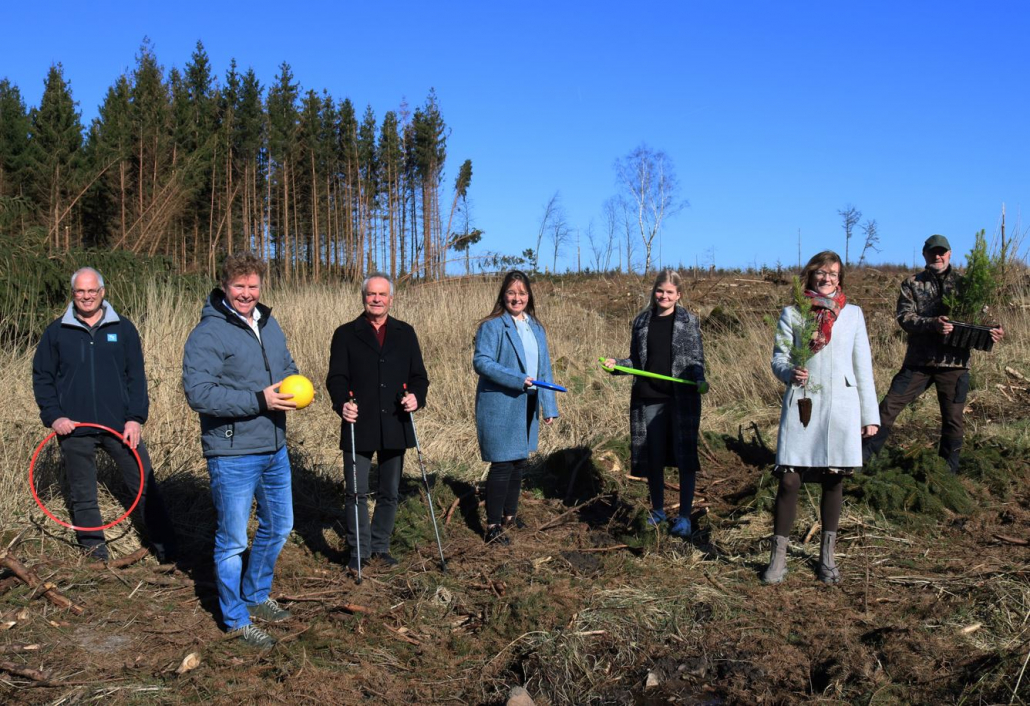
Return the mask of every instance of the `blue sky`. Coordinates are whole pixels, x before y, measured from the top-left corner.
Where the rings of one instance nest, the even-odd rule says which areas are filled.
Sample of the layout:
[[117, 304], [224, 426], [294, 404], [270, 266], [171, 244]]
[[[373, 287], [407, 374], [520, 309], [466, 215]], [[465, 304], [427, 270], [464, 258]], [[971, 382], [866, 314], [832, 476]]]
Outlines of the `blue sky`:
[[[464, 158], [473, 160], [472, 202], [475, 224], [487, 233], [479, 249], [513, 254], [533, 245], [545, 203], [558, 190], [572, 228], [580, 233], [583, 265], [590, 263], [587, 227], [603, 232], [602, 202], [617, 192], [613, 162], [643, 142], [671, 157], [689, 206], [665, 224], [662, 237], [663, 262], [731, 267], [797, 263], [799, 228], [803, 258], [825, 248], [845, 250], [838, 209], [850, 203], [878, 222], [882, 250], [872, 262], [912, 262], [924, 238], [938, 232], [949, 236], [957, 257], [970, 249], [976, 229], [997, 232], [1003, 202], [1008, 210], [1008, 232], [1030, 228], [1020, 209], [1030, 208], [1030, 102], [1025, 41], [1030, 34], [1030, 2], [692, 2], [379, 2], [128, 3], [99, 0], [92, 3], [17, 4], [4, 8], [5, 40], [0, 46], [0, 73], [18, 85], [28, 105], [37, 105], [50, 63], [61, 62], [87, 122], [118, 75], [131, 70], [142, 39], [148, 36], [164, 69], [186, 64], [197, 40], [202, 40], [219, 77], [234, 56], [242, 68], [253, 67], [264, 85], [271, 83], [282, 61], [289, 62], [300, 85], [373, 107], [378, 119], [405, 99], [416, 107], [434, 87], [449, 128], [447, 186]], [[559, 268], [576, 265], [574, 242], [559, 260]]]

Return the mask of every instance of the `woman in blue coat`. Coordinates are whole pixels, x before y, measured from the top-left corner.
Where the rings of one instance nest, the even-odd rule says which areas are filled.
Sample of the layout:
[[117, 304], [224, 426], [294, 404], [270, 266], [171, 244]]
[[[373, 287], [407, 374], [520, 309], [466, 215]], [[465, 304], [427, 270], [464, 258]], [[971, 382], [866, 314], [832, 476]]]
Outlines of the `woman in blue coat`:
[[511, 271], [505, 276], [492, 312], [480, 323], [476, 336], [473, 366], [479, 377], [476, 394], [477, 435], [483, 460], [490, 463], [486, 495], [487, 523], [486, 541], [510, 544], [504, 526], [523, 527], [517, 515], [522, 476], [530, 453], [538, 448], [538, 414], [542, 414], [545, 425], [558, 416], [555, 392], [533, 386], [533, 380], [553, 382], [550, 357], [544, 328], [536, 317], [535, 304], [529, 279], [521, 271]]

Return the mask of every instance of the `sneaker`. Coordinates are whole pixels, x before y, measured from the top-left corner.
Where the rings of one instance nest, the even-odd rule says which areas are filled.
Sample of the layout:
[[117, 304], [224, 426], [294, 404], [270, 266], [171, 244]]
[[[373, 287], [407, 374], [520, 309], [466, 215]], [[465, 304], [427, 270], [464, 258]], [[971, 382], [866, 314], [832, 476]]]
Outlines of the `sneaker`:
[[506, 546], [510, 545], [510, 539], [501, 525], [495, 525], [488, 528], [485, 537], [485, 542], [488, 544], [493, 543], [499, 545]]
[[662, 523], [667, 522], [667, 517], [664, 510], [650, 510], [647, 522], [648, 525], [656, 527]]
[[270, 622], [280, 622], [291, 618], [290, 613], [286, 610], [281, 608], [276, 601], [267, 597], [263, 603], [247, 606], [248, 613], [252, 618], [256, 618]]
[[275, 646], [276, 640], [268, 634], [253, 624], [249, 624], [231, 631], [230, 634], [240, 638], [245, 644], [262, 649], [269, 649]]
[[[348, 569], [356, 573], [358, 569], [358, 559], [356, 556], [352, 556], [348, 562]], [[369, 564], [371, 557], [365, 557], [361, 559], [360, 564], [361, 568], [365, 568]]]
[[692, 533], [692, 527], [689, 518], [683, 516], [679, 516], [668, 530], [671, 535], [686, 539], [690, 537]]
[[528, 526], [521, 518], [516, 515], [516, 516], [509, 518], [506, 517], [503, 522], [504, 527], [510, 529], [524, 529]]
[[399, 561], [387, 552], [373, 552], [368, 559], [371, 561], [379, 561], [390, 567], [398, 565]]

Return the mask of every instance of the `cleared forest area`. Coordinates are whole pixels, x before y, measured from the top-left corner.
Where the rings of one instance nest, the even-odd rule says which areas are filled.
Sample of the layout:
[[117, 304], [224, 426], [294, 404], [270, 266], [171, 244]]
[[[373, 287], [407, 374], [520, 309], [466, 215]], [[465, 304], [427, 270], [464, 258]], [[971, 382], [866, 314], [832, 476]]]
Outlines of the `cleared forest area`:
[[[1015, 275], [998, 316], [1009, 333], [991, 354], [974, 354], [962, 475], [953, 478], [935, 455], [939, 419], [932, 392], [903, 414], [886, 453], [846, 487], [840, 542], [841, 587], [825, 587], [813, 578], [818, 492], [802, 500], [785, 584], [763, 587], [756, 576], [767, 559], [774, 481], [771, 476], [781, 387], [769, 370], [775, 316], [790, 296], [784, 277], [725, 273], [686, 279], [685, 304], [701, 315], [711, 393], [705, 397], [701, 474], [697, 483], [699, 533], [690, 544], [645, 527], [646, 485], [628, 477], [628, 379], [608, 376], [595, 365], [598, 355], [626, 355], [631, 317], [644, 305], [649, 283], [632, 276], [540, 279], [535, 290], [555, 362], [555, 379], [569, 388], [524, 487], [521, 515], [528, 524], [507, 548], [484, 545], [473, 405], [472, 339], [476, 321], [489, 310], [498, 282], [477, 278], [440, 280], [401, 288], [392, 313], [416, 326], [432, 384], [419, 424], [449, 569], [441, 573], [415, 457], [409, 457], [394, 545], [400, 567], [370, 572], [360, 587], [346, 574], [339, 422], [322, 390], [332, 329], [360, 312], [356, 285], [271, 287], [262, 296], [274, 309], [301, 369], [321, 390], [310, 408], [291, 414], [289, 440], [294, 470], [295, 531], [279, 563], [272, 595], [294, 614], [286, 624], [270, 626], [280, 644], [267, 653], [252, 650], [220, 633], [211, 557], [214, 523], [196, 418], [183, 401], [180, 381], [182, 345], [202, 305], [193, 293], [165, 284], [152, 286], [138, 308], [151, 392], [151, 419], [143, 430], [185, 546], [181, 563], [162, 567], [148, 557], [121, 567], [96, 567], [79, 558], [70, 533], [43, 516], [26, 487], [28, 458], [44, 435], [30, 392], [31, 349], [5, 349], [0, 376], [10, 395], [0, 414], [0, 545], [42, 582], [34, 588], [5, 570], [0, 576], [0, 698], [9, 703], [76, 702], [420, 702], [503, 703], [511, 686], [524, 685], [538, 703], [803, 703], [1025, 703], [1030, 701], [1030, 448], [1028, 315], [1026, 279]], [[849, 272], [848, 296], [866, 311], [880, 396], [903, 357], [904, 339], [892, 318], [900, 272], [866, 268]], [[48, 446], [37, 469], [37, 489], [56, 514], [65, 514], [57, 452]], [[107, 533], [114, 556], [133, 558], [139, 539], [128, 522]], [[104, 517], [121, 514], [110, 492], [103, 499]], [[55, 590], [82, 611], [51, 602]], [[668, 502], [678, 496], [670, 474]]]

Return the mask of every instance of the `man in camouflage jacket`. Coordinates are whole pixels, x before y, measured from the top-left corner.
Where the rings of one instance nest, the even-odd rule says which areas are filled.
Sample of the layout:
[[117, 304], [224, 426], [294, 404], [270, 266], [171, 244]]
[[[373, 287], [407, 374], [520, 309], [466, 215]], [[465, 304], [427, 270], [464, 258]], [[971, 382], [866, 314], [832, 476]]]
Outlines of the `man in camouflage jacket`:
[[[943, 235], [933, 235], [924, 242], [923, 252], [927, 268], [903, 281], [896, 309], [896, 319], [909, 338], [902, 369], [894, 376], [888, 392], [880, 404], [880, 428], [876, 435], [863, 441], [863, 457], [866, 462], [883, 447], [899, 413], [932, 385], [936, 388], [942, 419], [939, 453], [953, 473], [957, 473], [964, 428], [963, 412], [969, 387], [969, 367], [970, 349], [947, 345], [943, 338], [954, 329], [947, 316], [943, 298], [955, 290], [959, 275], [950, 265], [951, 245]], [[998, 325], [990, 332], [994, 342], [1001, 341], [1005, 330]]]

